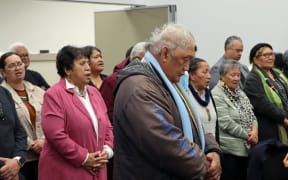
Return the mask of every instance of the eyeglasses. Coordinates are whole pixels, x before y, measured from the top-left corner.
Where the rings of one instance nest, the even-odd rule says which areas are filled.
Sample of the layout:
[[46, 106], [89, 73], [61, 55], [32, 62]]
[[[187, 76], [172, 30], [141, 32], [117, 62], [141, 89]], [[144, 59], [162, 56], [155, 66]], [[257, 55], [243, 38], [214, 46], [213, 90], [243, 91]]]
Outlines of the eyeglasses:
[[29, 54], [16, 54], [21, 58], [28, 58], [29, 56]]
[[24, 67], [24, 63], [22, 62], [16, 62], [18, 63], [13, 63], [6, 65], [9, 70], [15, 70], [18, 66], [20, 68]]
[[271, 53], [267, 53], [258, 55], [258, 57], [263, 56], [266, 58], [273, 57], [274, 57], [274, 53], [272, 51]]
[[229, 48], [232, 50], [236, 51], [238, 53], [242, 53], [243, 51], [243, 49], [239, 49]]

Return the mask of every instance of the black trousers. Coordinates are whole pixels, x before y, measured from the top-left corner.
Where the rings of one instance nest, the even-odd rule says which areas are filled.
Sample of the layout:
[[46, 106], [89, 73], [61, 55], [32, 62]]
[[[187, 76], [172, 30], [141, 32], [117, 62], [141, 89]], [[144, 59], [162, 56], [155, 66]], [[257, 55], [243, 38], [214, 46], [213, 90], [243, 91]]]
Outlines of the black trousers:
[[19, 174], [19, 180], [26, 180], [24, 176], [20, 173]]
[[24, 176], [26, 180], [38, 180], [38, 161], [39, 160], [35, 161], [26, 162], [23, 167], [22, 167], [20, 171], [23, 176]]
[[222, 167], [222, 173], [221, 180], [246, 180], [247, 169], [248, 163], [248, 157], [243, 157], [227, 154], [223, 154], [223, 158], [221, 163]]
[[113, 165], [114, 157], [110, 158], [112, 159], [109, 159], [107, 166], [107, 180], [113, 180]]

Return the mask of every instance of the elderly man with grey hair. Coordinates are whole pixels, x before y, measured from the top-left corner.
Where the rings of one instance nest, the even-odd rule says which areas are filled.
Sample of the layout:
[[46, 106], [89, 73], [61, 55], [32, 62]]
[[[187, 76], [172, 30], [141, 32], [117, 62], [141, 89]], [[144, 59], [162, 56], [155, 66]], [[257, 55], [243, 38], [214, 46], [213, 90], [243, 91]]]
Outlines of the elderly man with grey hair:
[[219, 154], [220, 150], [214, 138], [209, 139], [203, 133], [203, 129], [201, 124], [195, 116], [195, 110], [190, 105], [186, 95], [178, 84], [179, 80], [189, 68], [190, 61], [195, 57], [195, 41], [193, 36], [189, 30], [182, 25], [172, 24], [167, 24], [153, 32], [149, 42], [149, 48], [144, 57], [141, 61], [133, 61], [124, 69], [118, 73], [117, 84], [115, 88], [114, 121], [115, 152], [114, 163], [114, 180], [166, 180], [170, 179], [177, 180], [210, 179], [220, 179], [221, 170]]
[[28, 81], [34, 85], [35, 85], [45, 90], [49, 88], [50, 87], [49, 85], [39, 72], [34, 71], [29, 69], [28, 68], [30, 64], [30, 59], [29, 52], [25, 44], [24, 44], [20, 42], [16, 42], [12, 44], [11, 44], [9, 48], [9, 51], [14, 52], [20, 57], [23, 62], [24, 62], [26, 71], [25, 70], [25, 75], [24, 80]]
[[133, 47], [131, 51], [129, 60], [131, 61], [137, 59], [142, 59], [144, 56], [149, 44], [146, 42], [139, 42], [137, 43], [133, 46]]
[[[220, 78], [219, 69], [221, 64], [227, 60], [227, 59], [231, 59], [235, 60], [240, 61], [242, 55], [243, 49], [243, 43], [241, 38], [233, 35], [228, 37], [225, 42], [224, 47], [225, 52], [223, 56], [217, 61], [215, 65], [213, 65], [210, 71], [211, 76], [211, 80], [209, 84], [209, 88], [211, 89], [215, 88], [214, 87], [218, 82]], [[243, 89], [244, 85], [245, 79], [249, 72], [249, 70], [247, 66], [243, 64], [241, 64], [241, 69], [240, 67], [241, 75], [240, 88]]]

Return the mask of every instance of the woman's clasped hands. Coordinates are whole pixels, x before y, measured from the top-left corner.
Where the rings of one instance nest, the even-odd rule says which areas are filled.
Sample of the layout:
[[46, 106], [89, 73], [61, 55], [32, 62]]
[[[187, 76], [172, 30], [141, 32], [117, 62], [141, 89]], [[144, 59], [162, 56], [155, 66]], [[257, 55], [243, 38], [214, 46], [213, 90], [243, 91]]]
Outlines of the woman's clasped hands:
[[87, 161], [84, 163], [83, 167], [87, 170], [92, 174], [94, 175], [102, 168], [104, 164], [108, 163], [108, 153], [104, 150], [100, 151], [98, 151], [93, 153], [89, 153]]

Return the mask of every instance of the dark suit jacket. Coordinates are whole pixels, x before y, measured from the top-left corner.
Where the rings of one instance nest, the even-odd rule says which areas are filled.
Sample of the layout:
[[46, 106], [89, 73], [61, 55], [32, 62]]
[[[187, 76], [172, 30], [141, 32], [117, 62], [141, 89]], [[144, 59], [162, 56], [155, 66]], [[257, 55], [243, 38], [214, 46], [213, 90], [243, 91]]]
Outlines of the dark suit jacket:
[[10, 93], [4, 88], [0, 86], [0, 157], [12, 158], [16, 156], [20, 156], [21, 158], [20, 162], [23, 164], [25, 162], [27, 150], [27, 138], [26, 133], [19, 120], [16, 112], [14, 102], [12, 98]]
[[24, 80], [28, 81], [33, 84], [37, 86], [42, 88], [43, 87], [44, 87], [46, 91], [50, 86], [49, 85], [41, 75], [41, 74], [37, 72], [32, 70], [26, 69], [26, 71], [25, 75]]
[[277, 125], [283, 123], [284, 118], [287, 117], [287, 112], [279, 108], [273, 103], [271, 103], [265, 93], [265, 91], [260, 77], [256, 72], [252, 71], [248, 74], [248, 75], [246, 79], [244, 90], [244, 91], [248, 97], [251, 103], [254, 108], [253, 110], [257, 119], [258, 123], [259, 141], [261, 141], [269, 139], [275, 139], [280, 140], [278, 129]]
[[282, 162], [284, 158], [288, 151], [288, 145], [285, 145], [274, 139], [270, 139], [261, 142], [255, 146], [249, 154], [250, 158], [247, 173], [247, 180], [287, 180], [288, 178], [288, 172], [287, 168], [284, 167], [283, 162]]

